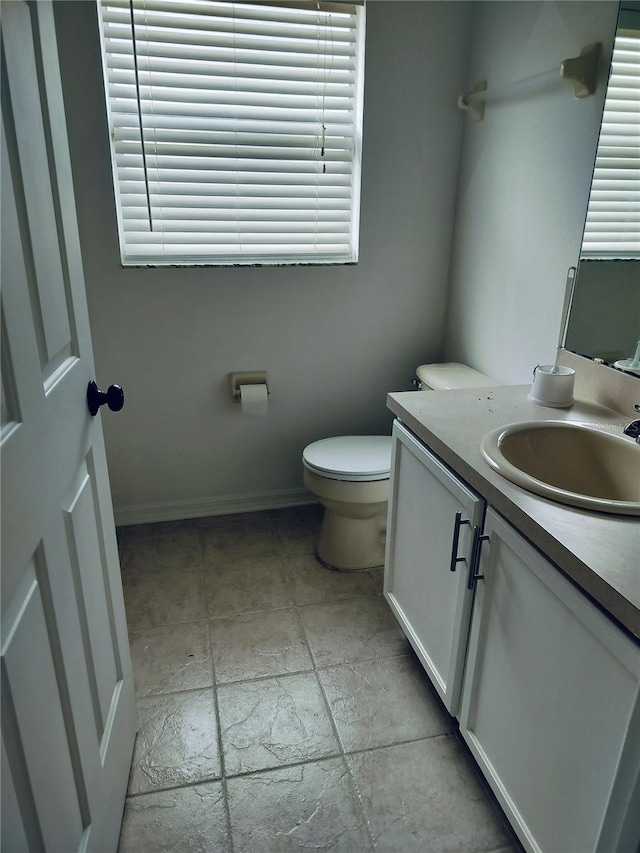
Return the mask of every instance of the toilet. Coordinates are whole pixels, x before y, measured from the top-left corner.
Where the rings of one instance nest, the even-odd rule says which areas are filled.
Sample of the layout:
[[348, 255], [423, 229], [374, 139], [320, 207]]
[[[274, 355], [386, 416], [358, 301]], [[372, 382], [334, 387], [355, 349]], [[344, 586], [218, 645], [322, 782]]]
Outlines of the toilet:
[[[352, 436], [324, 438], [309, 445], [303, 450], [303, 478], [305, 486], [317, 497], [324, 509], [322, 525], [316, 549], [318, 558], [326, 567], [343, 571], [352, 571], [380, 567], [384, 564], [387, 507], [388, 499], [392, 444], [391, 436]], [[444, 390], [493, 386], [501, 384], [465, 365], [455, 362], [420, 365], [416, 371], [421, 390]]]

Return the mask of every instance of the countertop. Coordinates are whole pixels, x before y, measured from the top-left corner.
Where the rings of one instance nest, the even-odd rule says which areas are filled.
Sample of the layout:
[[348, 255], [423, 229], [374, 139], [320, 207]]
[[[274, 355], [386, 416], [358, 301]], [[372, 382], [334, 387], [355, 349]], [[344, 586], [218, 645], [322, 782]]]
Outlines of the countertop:
[[530, 385], [439, 391], [413, 391], [389, 393], [387, 407], [435, 453], [542, 552], [602, 609], [640, 642], [640, 518], [587, 511], [563, 505], [530, 493], [503, 478], [486, 463], [480, 452], [481, 439], [491, 430], [513, 422], [531, 420], [564, 420], [603, 425], [620, 434], [627, 419], [622, 415], [600, 405], [578, 399], [570, 409], [555, 409], [536, 405], [527, 399]]

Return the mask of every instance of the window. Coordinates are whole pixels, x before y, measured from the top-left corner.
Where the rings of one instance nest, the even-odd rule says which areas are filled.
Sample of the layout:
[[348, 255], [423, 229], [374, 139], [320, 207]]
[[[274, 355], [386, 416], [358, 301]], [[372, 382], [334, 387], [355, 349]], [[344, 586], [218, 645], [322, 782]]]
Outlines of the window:
[[614, 46], [611, 71], [597, 153], [581, 255], [588, 258], [640, 258], [640, 13], [622, 12]]
[[364, 56], [364, 6], [357, 2], [286, 2], [250, 3], [221, 0], [99, 0], [103, 52], [122, 263], [126, 265], [345, 263], [357, 261]]

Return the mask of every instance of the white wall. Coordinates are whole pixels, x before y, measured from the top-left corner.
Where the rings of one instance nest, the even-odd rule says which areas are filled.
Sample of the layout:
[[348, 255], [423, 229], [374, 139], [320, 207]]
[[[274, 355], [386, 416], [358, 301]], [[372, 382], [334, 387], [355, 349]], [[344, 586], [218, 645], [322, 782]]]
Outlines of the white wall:
[[[224, 509], [234, 495], [246, 506], [268, 502], [263, 493], [294, 499], [301, 484], [300, 454], [306, 443], [329, 434], [389, 432], [391, 418], [384, 405], [387, 390], [407, 388], [416, 364], [441, 357], [455, 194], [463, 117], [456, 107], [456, 97], [466, 81], [470, 9], [467, 3], [429, 2], [377, 2], [368, 4], [360, 262], [354, 267], [309, 268], [125, 269], [120, 267], [93, 3], [57, 2], [55, 6], [88, 297], [99, 384], [122, 383], [128, 398], [119, 415], [103, 414], [114, 503], [120, 519], [152, 518], [152, 504], [167, 518], [192, 513], [200, 506]], [[243, 418], [226, 393], [228, 371], [267, 369], [272, 386], [268, 418]]]
[[[603, 72], [596, 96], [577, 100], [569, 83], [562, 80], [536, 93], [488, 104], [483, 122], [467, 120], [460, 174], [447, 327], [446, 353], [505, 383], [529, 382], [534, 365], [554, 361], [567, 268], [578, 261], [606, 83]], [[486, 79], [491, 89], [558, 67], [562, 59], [577, 56], [584, 45], [601, 41], [609, 59], [617, 18], [618, 2], [544, 2], [483, 2], [475, 4], [469, 86]]]

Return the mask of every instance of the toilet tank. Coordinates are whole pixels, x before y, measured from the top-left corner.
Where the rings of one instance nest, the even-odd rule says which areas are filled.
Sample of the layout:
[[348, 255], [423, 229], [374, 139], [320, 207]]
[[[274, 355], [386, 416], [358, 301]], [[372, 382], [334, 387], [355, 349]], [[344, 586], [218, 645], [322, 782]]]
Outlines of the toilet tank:
[[421, 385], [422, 390], [445, 390], [494, 386], [502, 384], [464, 364], [455, 362], [425, 364], [417, 367], [416, 373]]

